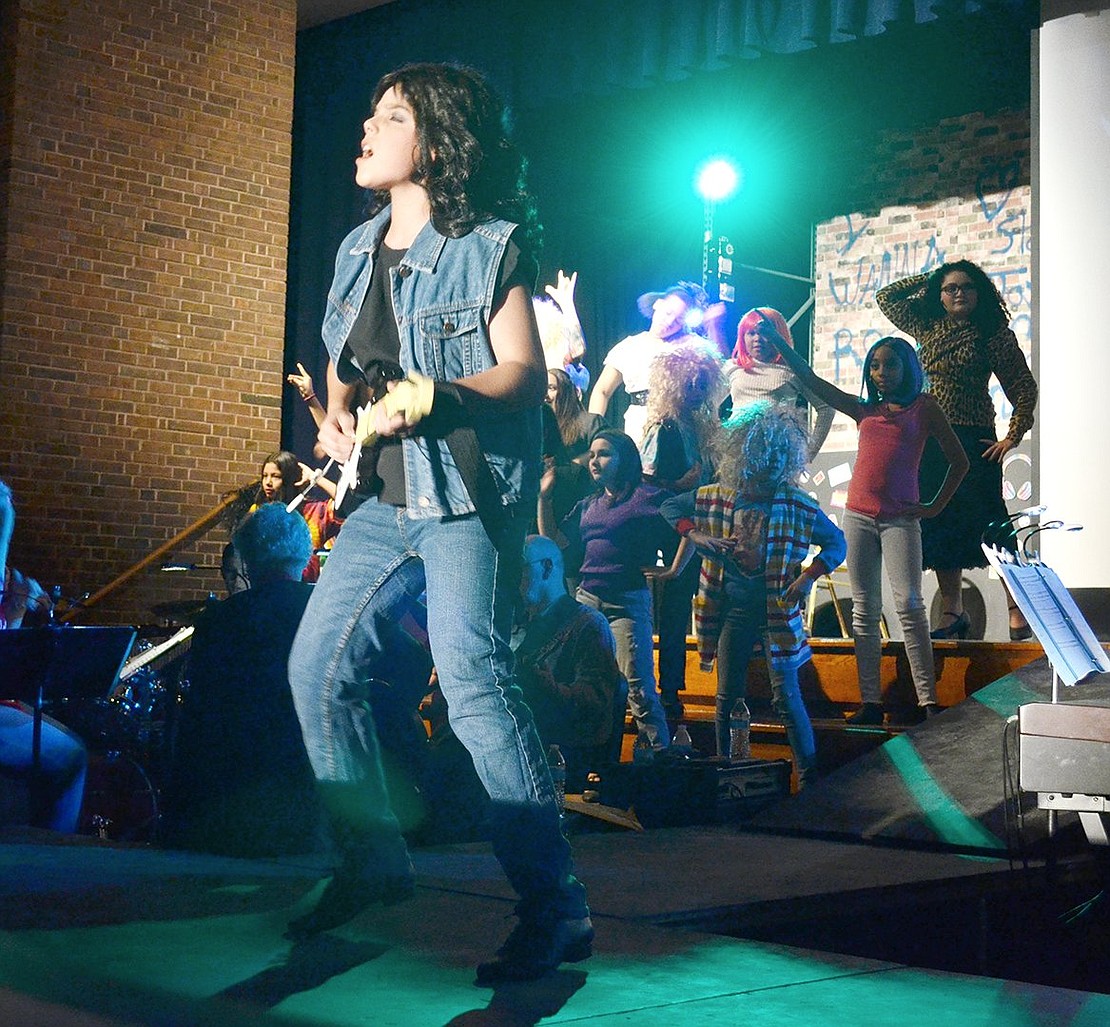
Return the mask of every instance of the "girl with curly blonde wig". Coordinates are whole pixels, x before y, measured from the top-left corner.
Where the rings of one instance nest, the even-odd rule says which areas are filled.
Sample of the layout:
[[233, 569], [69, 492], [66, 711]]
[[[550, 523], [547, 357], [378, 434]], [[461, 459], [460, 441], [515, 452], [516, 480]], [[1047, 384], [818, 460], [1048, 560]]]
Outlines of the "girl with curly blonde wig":
[[[658, 486], [673, 489], [686, 489], [711, 476], [709, 457], [718, 427], [717, 411], [724, 389], [720, 360], [709, 348], [696, 342], [677, 345], [657, 356], [651, 365], [647, 405], [647, 425], [640, 446], [645, 476]], [[681, 438], [686, 459], [671, 457], [670, 467], [659, 467], [660, 463], [668, 462], [667, 454], [661, 450], [660, 432], [672, 426]], [[675, 475], [674, 460], [686, 465]]]
[[[716, 412], [725, 390], [718, 357], [702, 343], [680, 343], [662, 351], [651, 363], [646, 411], [647, 421], [640, 451], [646, 481], [672, 492], [684, 491], [711, 479], [714, 438], [719, 428]], [[678, 694], [685, 687], [686, 642], [691, 620], [691, 602], [697, 586], [697, 565], [692, 562], [681, 577], [657, 588], [654, 595], [659, 639], [659, 679], [664, 708], [672, 722], [681, 718], [683, 711]], [[663, 550], [664, 562], [672, 560], [679, 540], [675, 536]]]
[[[815, 762], [815, 737], [800, 691], [798, 668], [810, 659], [800, 607], [816, 579], [836, 568], [845, 559], [845, 535], [796, 484], [797, 475], [805, 465], [805, 432], [785, 408], [765, 401], [749, 405], [724, 426], [717, 481], [666, 501], [660, 512], [683, 538], [673, 562], [661, 575], [666, 581], [678, 575], [696, 550], [702, 557], [695, 611], [696, 639], [703, 669], [717, 666], [716, 734], [718, 756], [743, 755], [731, 752], [729, 722], [733, 708], [745, 699], [748, 665], [757, 644], [761, 643], [771, 682], [772, 710], [783, 721], [802, 784]], [[820, 551], [803, 571], [802, 564], [813, 545]]]

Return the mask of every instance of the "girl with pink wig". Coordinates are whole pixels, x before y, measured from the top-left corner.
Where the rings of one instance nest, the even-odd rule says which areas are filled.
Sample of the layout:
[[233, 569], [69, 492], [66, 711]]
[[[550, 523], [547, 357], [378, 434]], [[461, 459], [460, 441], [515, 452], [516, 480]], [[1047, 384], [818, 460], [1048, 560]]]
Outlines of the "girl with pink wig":
[[[726, 361], [725, 368], [734, 414], [747, 404], [763, 400], [791, 408], [800, 425], [808, 432], [807, 461], [812, 461], [822, 447], [830, 429], [835, 412], [832, 408], [805, 390], [794, 373], [767, 339], [765, 328], [761, 329], [761, 324], [765, 319], [773, 324], [781, 338], [793, 348], [793, 342], [789, 327], [783, 315], [773, 307], [753, 308], [745, 314], [738, 325], [736, 342], [730, 360]], [[812, 430], [808, 428], [807, 403], [813, 407], [816, 417]]]

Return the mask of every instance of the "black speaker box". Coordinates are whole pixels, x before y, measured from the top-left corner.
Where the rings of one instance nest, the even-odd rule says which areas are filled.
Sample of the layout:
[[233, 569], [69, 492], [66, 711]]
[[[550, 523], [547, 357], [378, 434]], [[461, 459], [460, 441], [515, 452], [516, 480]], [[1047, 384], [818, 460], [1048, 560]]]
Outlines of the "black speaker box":
[[680, 760], [666, 758], [647, 763], [620, 763], [607, 765], [600, 773], [600, 800], [604, 805], [633, 810], [643, 827], [648, 828], [729, 822], [744, 819], [773, 802], [790, 794], [791, 762], [786, 759], [729, 761], [720, 759], [694, 759]]

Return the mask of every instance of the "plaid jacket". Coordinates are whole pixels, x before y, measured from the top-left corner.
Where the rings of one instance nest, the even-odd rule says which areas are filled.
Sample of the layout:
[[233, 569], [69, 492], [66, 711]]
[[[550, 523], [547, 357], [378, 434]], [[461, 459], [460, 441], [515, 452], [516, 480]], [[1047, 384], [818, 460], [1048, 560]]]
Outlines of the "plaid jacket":
[[[800, 566], [807, 555], [819, 506], [816, 501], [795, 487], [786, 484], [774, 495], [767, 527], [765, 570], [768, 638], [770, 646], [769, 662], [776, 668], [797, 667], [811, 658], [799, 603], [786, 604], [781, 597], [800, 572]], [[720, 632], [723, 600], [724, 562], [703, 556], [697, 596], [694, 603], [695, 628], [701, 665], [707, 669], [715, 659]], [[715, 483], [696, 490], [696, 529], [717, 538], [731, 537], [737, 496], [736, 491]]]

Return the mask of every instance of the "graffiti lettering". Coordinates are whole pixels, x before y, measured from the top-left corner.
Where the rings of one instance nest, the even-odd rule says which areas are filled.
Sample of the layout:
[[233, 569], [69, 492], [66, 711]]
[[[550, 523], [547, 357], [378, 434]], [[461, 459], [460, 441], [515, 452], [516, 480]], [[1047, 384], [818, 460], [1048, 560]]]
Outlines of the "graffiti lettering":
[[998, 164], [982, 172], [978, 177], [976, 183], [977, 198], [984, 218], [990, 223], [1004, 209], [1014, 189], [1019, 183], [1021, 169], [1019, 160], [1015, 159], [1005, 164]]
[[1015, 268], [991, 270], [988, 273], [1012, 313], [1031, 309], [1031, 297], [1032, 289], [1028, 266]]
[[844, 217], [847, 234], [847, 240], [843, 248], [837, 251], [839, 255], [844, 256], [865, 233], [870, 225], [870, 219], [864, 220], [858, 231], [854, 229], [852, 220], [853, 215], [849, 214]]
[[1027, 255], [1030, 249], [1027, 226], [1027, 212], [1023, 207], [1021, 210], [1008, 214], [995, 225], [996, 232], [1005, 241], [999, 246], [990, 252], [997, 255], [1009, 254], [1013, 251], [1016, 243], [1016, 254], [1023, 257]]
[[831, 270], [827, 277], [829, 293], [837, 305], [858, 307], [873, 300], [876, 291], [893, 281], [912, 274], [924, 273], [944, 262], [945, 256], [939, 245], [936, 235], [925, 238], [897, 244], [888, 250], [884, 250], [877, 260], [870, 257], [860, 257], [855, 264], [854, 275], [850, 273], [846, 278], [836, 278]]
[[834, 332], [831, 354], [833, 365], [832, 382], [852, 393], [859, 387], [860, 375], [867, 350], [884, 334], [875, 328], [864, 329], [857, 338], [856, 334], [851, 328], [841, 327]]

